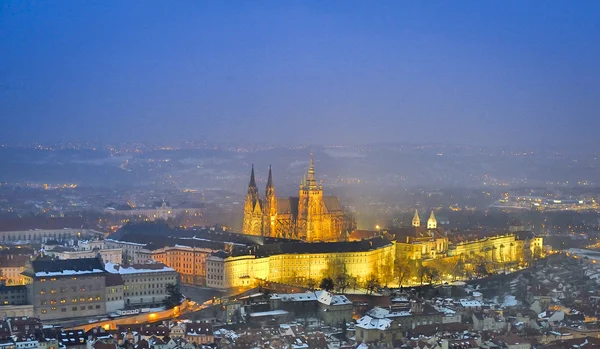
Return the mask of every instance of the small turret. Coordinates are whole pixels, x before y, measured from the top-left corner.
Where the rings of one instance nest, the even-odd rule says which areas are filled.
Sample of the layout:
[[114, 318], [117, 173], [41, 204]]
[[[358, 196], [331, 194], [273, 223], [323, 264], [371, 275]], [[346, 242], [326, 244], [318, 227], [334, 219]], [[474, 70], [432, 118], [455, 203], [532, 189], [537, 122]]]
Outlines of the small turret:
[[432, 210], [429, 218], [427, 222], [427, 229], [437, 229], [437, 221], [434, 214], [433, 210]]
[[420, 218], [418, 212], [418, 210], [415, 210], [415, 212], [414, 216], [412, 220], [412, 226], [415, 227], [420, 227], [421, 221], [420, 223]]

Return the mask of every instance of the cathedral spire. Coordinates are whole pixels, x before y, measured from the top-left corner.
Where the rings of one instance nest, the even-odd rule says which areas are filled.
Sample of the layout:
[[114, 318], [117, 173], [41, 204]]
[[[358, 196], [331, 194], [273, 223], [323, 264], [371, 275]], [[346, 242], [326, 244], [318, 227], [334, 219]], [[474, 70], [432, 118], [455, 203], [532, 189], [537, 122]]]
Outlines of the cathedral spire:
[[418, 212], [418, 210], [415, 210], [415, 212], [414, 216], [412, 220], [412, 226], [415, 227], [420, 227], [420, 218]]
[[255, 177], [254, 168], [253, 164], [252, 163], [251, 175], [249, 185], [249, 187], [256, 187]]
[[274, 187], [272, 178], [272, 174], [271, 165], [269, 167], [268, 178], [267, 185], [267, 189]]
[[313, 154], [311, 151], [310, 156], [310, 161], [306, 183], [309, 188], [311, 189], [316, 188], [317, 184], [316, 183], [315, 174], [314, 163]]

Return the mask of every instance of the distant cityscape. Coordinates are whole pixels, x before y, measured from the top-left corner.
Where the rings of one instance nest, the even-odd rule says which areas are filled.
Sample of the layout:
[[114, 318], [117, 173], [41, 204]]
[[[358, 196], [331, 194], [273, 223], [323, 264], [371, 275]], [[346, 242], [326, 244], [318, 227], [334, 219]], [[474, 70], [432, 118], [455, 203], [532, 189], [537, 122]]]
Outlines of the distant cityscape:
[[[0, 312], [4, 346], [11, 348], [103, 347], [192, 348], [198, 347], [251, 348], [276, 343], [282, 347], [315, 348], [471, 347], [496, 348], [560, 347], [574, 343], [595, 343], [597, 314], [595, 303], [600, 260], [600, 220], [597, 203], [599, 194], [589, 183], [540, 187], [523, 185], [489, 186], [487, 182], [474, 186], [436, 188], [402, 185], [371, 192], [368, 177], [342, 183], [331, 182], [330, 161], [340, 163], [323, 149], [285, 149], [306, 155], [309, 161], [295, 160], [283, 167], [271, 165], [266, 176], [259, 175], [260, 151], [253, 148], [245, 152], [246, 181], [234, 189], [237, 175], [223, 174], [232, 163], [211, 162], [212, 169], [200, 178], [220, 179], [223, 188], [181, 187], [174, 181], [157, 185], [142, 180], [138, 186], [121, 183], [76, 183], [68, 180], [68, 173], [56, 184], [4, 180], [0, 190]], [[122, 162], [99, 162], [88, 166], [131, 173], [129, 166], [139, 161], [129, 158], [125, 167]], [[184, 177], [172, 167], [161, 165], [163, 178]], [[285, 182], [298, 172], [296, 190]], [[173, 164], [178, 159], [163, 157], [159, 164]], [[258, 183], [265, 185], [265, 195], [259, 194]], [[138, 154], [156, 151], [141, 147]], [[179, 150], [160, 148], [165, 154]], [[3, 152], [15, 151], [4, 146]]]

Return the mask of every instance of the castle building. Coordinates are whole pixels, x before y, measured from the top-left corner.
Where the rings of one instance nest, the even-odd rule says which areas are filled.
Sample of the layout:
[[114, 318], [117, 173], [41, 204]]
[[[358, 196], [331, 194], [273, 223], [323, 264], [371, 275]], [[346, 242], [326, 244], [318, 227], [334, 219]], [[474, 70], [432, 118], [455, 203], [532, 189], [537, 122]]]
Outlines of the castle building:
[[314, 162], [311, 156], [308, 172], [302, 180], [297, 197], [276, 197], [271, 168], [270, 167], [264, 200], [260, 198], [254, 175], [254, 167], [252, 167], [249, 185], [244, 206], [244, 217], [242, 229], [243, 234], [298, 239], [310, 242], [323, 241], [338, 241], [343, 239], [344, 234], [353, 230], [355, 224], [352, 218], [344, 212], [336, 196], [323, 196], [323, 187], [317, 184], [315, 175]]

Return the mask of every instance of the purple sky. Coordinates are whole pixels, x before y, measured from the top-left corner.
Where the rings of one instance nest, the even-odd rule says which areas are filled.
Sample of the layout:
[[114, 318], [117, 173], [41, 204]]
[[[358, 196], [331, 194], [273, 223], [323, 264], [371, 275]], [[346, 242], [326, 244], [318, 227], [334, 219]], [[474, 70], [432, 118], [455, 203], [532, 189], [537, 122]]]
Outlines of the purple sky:
[[0, 142], [75, 140], [112, 141], [135, 140], [144, 141], [209, 140], [328, 144], [376, 142], [442, 142], [472, 144], [515, 144], [527, 146], [546, 145], [595, 144], [600, 116], [600, 1], [253, 1], [102, 1], [4, 1], [0, 13]]

